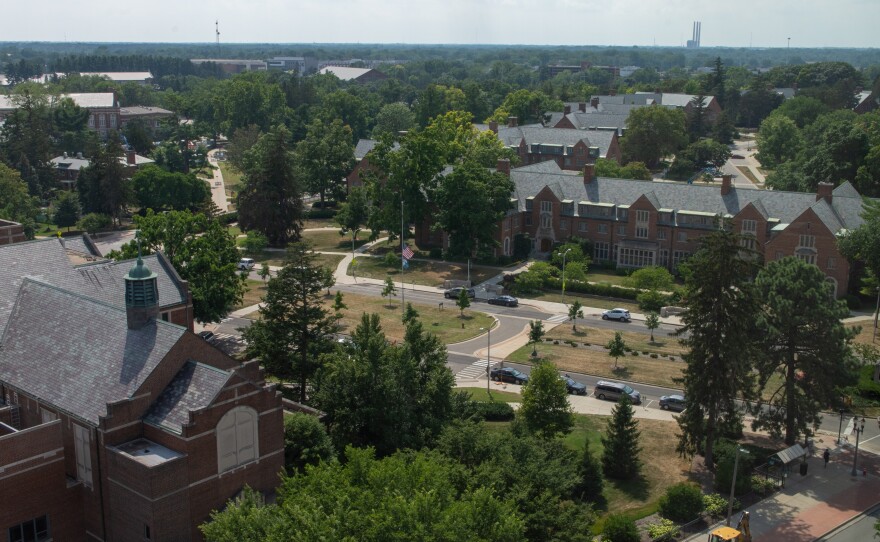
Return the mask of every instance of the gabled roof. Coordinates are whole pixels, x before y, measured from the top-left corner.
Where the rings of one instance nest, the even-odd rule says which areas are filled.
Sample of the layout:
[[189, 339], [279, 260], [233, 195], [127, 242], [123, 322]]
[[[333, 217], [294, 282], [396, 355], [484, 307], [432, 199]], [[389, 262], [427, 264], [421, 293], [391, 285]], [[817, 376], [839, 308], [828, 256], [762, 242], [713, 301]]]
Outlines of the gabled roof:
[[527, 145], [539, 144], [572, 146], [582, 141], [587, 147], [599, 147], [600, 156], [605, 158], [616, 133], [612, 131], [593, 131], [559, 128], [549, 128], [539, 124], [531, 124], [514, 127], [498, 126], [498, 137], [505, 145], [518, 147], [523, 141]]
[[156, 400], [144, 418], [146, 422], [172, 431], [178, 434], [182, 433], [182, 427], [189, 422], [189, 413], [208, 407], [231, 377], [231, 373], [217, 368], [190, 360], [181, 369]]
[[186, 330], [173, 324], [152, 320], [139, 329], [128, 329], [125, 310], [30, 279], [25, 279], [21, 285], [11, 317], [0, 340], [0, 381], [26, 391], [38, 399], [97, 426], [100, 417], [106, 415], [106, 405], [131, 398]]
[[319, 70], [320, 75], [329, 73], [334, 75], [339, 79], [343, 81], [349, 81], [356, 80], [370, 73], [375, 71], [375, 70], [367, 68], [345, 67], [341, 66], [327, 66]]
[[[373, 150], [378, 143], [378, 140], [368, 139], [359, 139], [355, 148], [354, 153], [355, 158], [359, 161], [363, 159], [369, 152]], [[393, 151], [401, 148], [398, 142], [394, 142], [392, 146]]]

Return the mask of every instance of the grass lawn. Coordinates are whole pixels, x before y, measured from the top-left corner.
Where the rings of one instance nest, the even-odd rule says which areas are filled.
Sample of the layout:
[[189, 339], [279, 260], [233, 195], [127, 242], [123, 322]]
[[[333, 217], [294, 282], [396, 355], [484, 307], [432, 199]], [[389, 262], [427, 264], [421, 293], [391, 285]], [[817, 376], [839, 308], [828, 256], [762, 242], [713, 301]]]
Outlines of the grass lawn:
[[517, 403], [521, 402], [522, 398], [521, 394], [502, 391], [492, 391], [490, 396], [485, 388], [465, 387], [463, 388], [455, 388], [455, 391], [467, 391], [473, 400], [482, 402], [495, 401], [510, 403]]
[[[465, 310], [465, 318], [459, 318], [459, 309], [447, 308], [441, 311], [437, 306], [413, 303], [425, 330], [434, 334], [445, 344], [468, 340], [481, 334], [480, 328], [484, 328], [492, 324], [494, 320], [485, 314], [470, 310]], [[380, 315], [382, 328], [389, 341], [402, 341], [404, 337], [404, 330], [401, 318], [400, 296], [395, 297], [390, 300], [344, 292], [343, 301], [349, 308], [343, 311], [343, 317], [340, 322], [343, 334], [351, 334], [360, 322], [363, 313], [375, 313]], [[328, 306], [332, 304], [333, 297], [326, 300]]]
[[[467, 269], [467, 264], [463, 264], [424, 260], [413, 260], [404, 275], [404, 282], [415, 284], [438, 287], [443, 287], [445, 280], [466, 280], [468, 276]], [[400, 267], [389, 268], [385, 266], [383, 257], [356, 257], [356, 276], [383, 280], [390, 275], [396, 281], [400, 280]], [[472, 265], [470, 269], [470, 277], [474, 284], [482, 282], [498, 274], [499, 269]], [[348, 275], [352, 275], [352, 266], [349, 266]]]
[[232, 225], [227, 227], [229, 234], [236, 238], [240, 235], [242, 234], [242, 232], [240, 228], [236, 225]]
[[736, 166], [736, 168], [754, 184], [760, 184], [760, 182], [748, 166]]
[[[57, 225], [50, 223], [36, 222], [34, 231], [35, 237], [56, 237], [59, 229]], [[61, 228], [62, 233], [67, 231], [68, 228]], [[69, 228], [73, 230], [74, 227]]]
[[220, 161], [218, 164], [223, 177], [224, 185], [227, 191], [227, 196], [231, 196], [230, 191], [237, 191], [242, 181], [242, 174], [235, 170], [227, 161]]
[[247, 287], [242, 302], [234, 308], [238, 309], [249, 306], [255, 305], [261, 302], [266, 293], [266, 286], [264, 282], [260, 280], [253, 280], [249, 279], [245, 282]]
[[[537, 346], [540, 357], [551, 361], [561, 370], [588, 374], [615, 379], [623, 379], [676, 388], [681, 386], [673, 382], [673, 378], [681, 376], [681, 370], [686, 367], [680, 359], [682, 349], [675, 338], [655, 333], [656, 343], [651, 344], [648, 336], [641, 333], [629, 332], [622, 333], [625, 343], [635, 351], [639, 352], [639, 356], [627, 355], [618, 360], [619, 371], [613, 371], [614, 359], [603, 349], [582, 346], [585, 342], [594, 345], [605, 345], [614, 337], [614, 330], [578, 326], [578, 333], [573, 333], [570, 324], [564, 323], [552, 329], [544, 339], [559, 339], [560, 345], [544, 342]], [[520, 363], [531, 363], [532, 346], [523, 346], [508, 356], [507, 360]], [[579, 343], [577, 348], [563, 342], [571, 339]], [[652, 358], [641, 352], [658, 353], [657, 358]], [[672, 354], [676, 356], [676, 360], [671, 360], [667, 357], [660, 356]]]
[[[334, 231], [324, 230], [322, 231], [307, 231], [302, 233], [302, 240], [312, 243], [312, 249], [316, 251], [349, 252], [352, 250], [351, 235], [340, 236], [338, 230]], [[363, 238], [355, 239], [355, 247], [359, 247], [368, 242]]]
[[[255, 269], [259, 269], [263, 262], [267, 263], [271, 266], [276, 266], [280, 267], [285, 265], [286, 261], [285, 257], [287, 253], [278, 251], [264, 251], [260, 254], [255, 256], [251, 255], [247, 256], [254, 259], [256, 263]], [[334, 271], [345, 256], [333, 254], [325, 254], [315, 253], [315, 262]]]
[[[567, 291], [565, 297], [568, 303], [571, 303], [575, 298], [579, 300], [583, 306], [603, 309], [622, 308], [629, 310], [631, 312], [642, 312], [637, 303], [630, 301], [615, 299], [572, 293]], [[552, 302], [562, 302], [561, 292], [545, 292], [534, 294], [519, 295], [520, 298], [535, 299]]]
[[587, 280], [591, 282], [621, 286], [628, 286], [626, 283], [628, 277], [619, 275], [612, 271], [601, 269], [599, 270], [589, 270], [587, 274]]
[[[387, 252], [400, 249], [400, 239], [398, 238], [389, 242], [388, 240], [375, 244], [367, 249], [365, 253], [375, 255], [384, 256]], [[428, 251], [417, 246], [414, 239], [408, 239], [407, 243], [414, 252], [426, 252]], [[379, 237], [387, 237], [387, 232], [382, 232]]]

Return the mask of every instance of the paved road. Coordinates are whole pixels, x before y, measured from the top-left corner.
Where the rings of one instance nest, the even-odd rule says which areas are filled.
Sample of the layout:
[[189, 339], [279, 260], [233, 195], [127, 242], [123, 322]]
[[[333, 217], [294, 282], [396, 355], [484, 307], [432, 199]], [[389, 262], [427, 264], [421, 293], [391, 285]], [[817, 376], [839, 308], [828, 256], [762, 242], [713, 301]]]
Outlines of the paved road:
[[876, 540], [874, 536], [875, 532], [874, 525], [880, 518], [880, 507], [874, 507], [825, 536], [819, 538], [816, 542], [868, 542]]

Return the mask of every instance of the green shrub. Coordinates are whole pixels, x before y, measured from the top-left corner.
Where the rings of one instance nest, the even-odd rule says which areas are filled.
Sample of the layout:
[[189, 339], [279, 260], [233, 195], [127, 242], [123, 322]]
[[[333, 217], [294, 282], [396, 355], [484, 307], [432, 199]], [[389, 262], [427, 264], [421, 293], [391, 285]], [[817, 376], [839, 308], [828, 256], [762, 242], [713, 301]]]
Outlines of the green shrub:
[[607, 517], [602, 533], [603, 541], [614, 542], [640, 542], [640, 536], [634, 522], [623, 515], [617, 514], [612, 514]]
[[322, 461], [326, 461], [334, 458], [335, 452], [329, 436], [325, 427], [317, 417], [304, 413], [296, 412], [284, 416], [284, 440], [285, 466], [290, 472], [301, 471], [307, 465], [314, 465]]
[[[703, 495], [703, 505], [705, 513], [713, 517], [721, 517], [726, 515], [728, 507], [728, 498], [716, 493]], [[734, 509], [739, 509], [741, 506], [740, 502], [736, 499], [734, 499]]]
[[664, 542], [673, 540], [678, 536], [679, 530], [678, 526], [675, 523], [668, 519], [661, 519], [659, 523], [653, 523], [648, 525], [648, 533], [653, 542]]
[[553, 344], [556, 345], [560, 344], [559, 343], [559, 340], [553, 340]]
[[[739, 443], [726, 439], [720, 439], [715, 443], [714, 454], [716, 467], [715, 484], [715, 490], [725, 492], [730, 490], [736, 458], [736, 448]], [[749, 474], [752, 470], [756, 458], [754, 454], [740, 453], [735, 488], [736, 494], [744, 494], [751, 491], [751, 478]], [[725, 434], [730, 428], [730, 424], [721, 423], [717, 429]], [[739, 420], [739, 426], [741, 431], [741, 420]]]
[[678, 483], [668, 488], [665, 495], [660, 498], [659, 506], [661, 515], [666, 518], [676, 522], [685, 523], [697, 518], [704, 508], [702, 492], [698, 486], [690, 483]]
[[639, 356], [639, 352], [637, 351], [632, 351], [631, 354], [632, 356], [637, 357]]
[[753, 490], [760, 495], [766, 496], [776, 491], [777, 485], [775, 481], [771, 479], [758, 475], [753, 475], [751, 478], [751, 485]]
[[508, 403], [496, 401], [491, 401], [487, 402], [476, 402], [476, 415], [481, 418], [487, 421], [508, 421], [513, 420], [515, 413], [513, 409]]
[[636, 298], [640, 308], [646, 312], [659, 312], [668, 302], [668, 296], [654, 290], [647, 290], [638, 294]]
[[[566, 282], [566, 291], [568, 292], [630, 300], [635, 300], [640, 292], [639, 290], [601, 283], [593, 283], [568, 280]], [[561, 278], [553, 277], [549, 277], [544, 280], [543, 287], [550, 289], [561, 290]]]
[[432, 259], [441, 259], [442, 257], [442, 249], [438, 247], [434, 247], [429, 250], [429, 257]]
[[857, 296], [852, 294], [848, 294], [845, 298], [847, 306], [849, 309], [854, 311], [862, 309], [862, 303], [861, 299]]
[[224, 225], [228, 225], [232, 223], [237, 222], [238, 218], [237, 211], [230, 212], [221, 214], [216, 217], [219, 222]]
[[651, 352], [650, 357], [655, 359], [658, 358], [658, 354], [656, 353], [652, 353]]
[[874, 371], [875, 369], [873, 365], [867, 365], [859, 369], [859, 378], [857, 386], [859, 394], [866, 397], [875, 398], [880, 398], [880, 383], [874, 382], [873, 377]]
[[314, 208], [309, 210], [305, 214], [305, 218], [310, 219], [330, 219], [334, 218], [338, 210], [329, 208], [325, 209]]
[[388, 251], [385, 255], [383, 262], [385, 266], [391, 268], [395, 268], [400, 267], [401, 263], [400, 257], [396, 255], [393, 251]]
[[90, 234], [92, 234], [105, 229], [109, 229], [112, 225], [112, 218], [106, 214], [94, 213], [89, 213], [82, 217], [78, 223], [78, 228], [84, 230]]

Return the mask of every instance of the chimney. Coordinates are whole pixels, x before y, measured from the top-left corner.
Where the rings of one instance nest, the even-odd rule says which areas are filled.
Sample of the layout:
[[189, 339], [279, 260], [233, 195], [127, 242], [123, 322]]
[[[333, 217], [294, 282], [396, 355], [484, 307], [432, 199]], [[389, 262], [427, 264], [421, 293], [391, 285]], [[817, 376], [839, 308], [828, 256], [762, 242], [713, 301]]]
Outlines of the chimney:
[[595, 164], [590, 163], [585, 165], [584, 170], [584, 185], [589, 184], [595, 180]]
[[508, 119], [508, 127], [514, 128], [513, 127], [518, 127], [518, 118], [515, 116], [509, 116]]
[[64, 152], [63, 154], [63, 158], [66, 159], [68, 158], [68, 156], [67, 152]]
[[498, 132], [498, 122], [496, 121], [490, 121], [489, 124], [489, 128], [493, 133], [497, 134]]
[[571, 106], [567, 104], [564, 107], [564, 115], [569, 115], [571, 112]]
[[609, 91], [609, 95], [611, 96], [615, 96], [617, 95], [617, 91], [616, 89], [612, 89]]
[[600, 101], [598, 96], [596, 96], [591, 98], [590, 102], [590, 106], [594, 108], [598, 108]]
[[135, 158], [136, 154], [134, 150], [129, 150], [127, 151], [126, 152], [127, 164], [131, 166], [133, 166], [137, 163]]
[[832, 203], [832, 193], [834, 186], [832, 183], [824, 182], [820, 182], [818, 185], [816, 200], [825, 199], [829, 204]]
[[578, 105], [579, 111], [582, 112], [586, 112], [587, 104], [586, 102], [580, 102]]
[[722, 175], [721, 195], [727, 195], [731, 191], [732, 183], [732, 175], [727, 174]]
[[496, 169], [499, 173], [503, 173], [509, 177], [510, 175], [510, 159], [498, 159], [497, 162]]
[[83, 155], [82, 152], [77, 152], [76, 154], [76, 158], [81, 160], [83, 159]]

